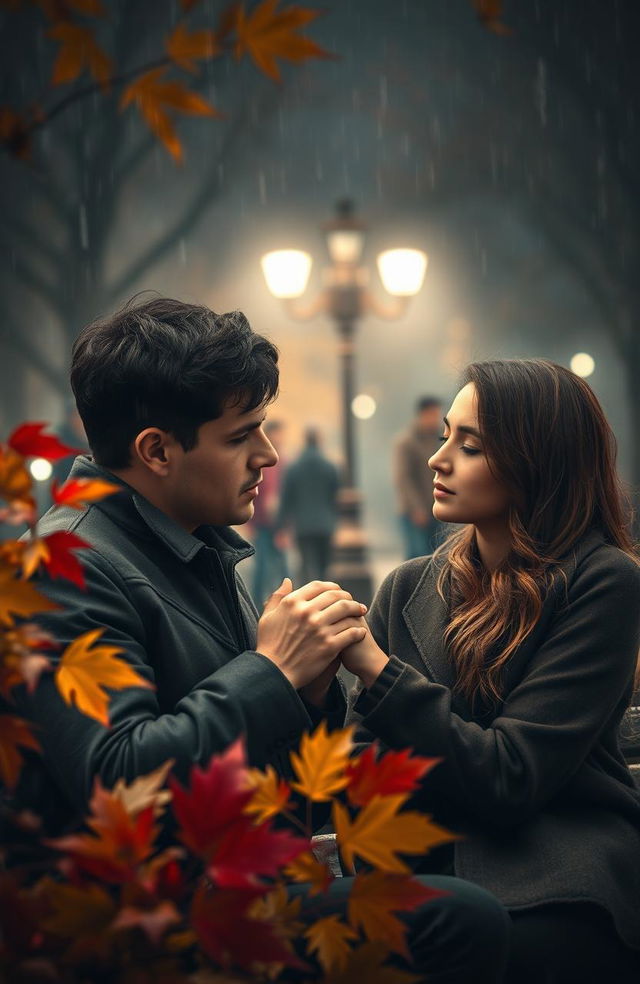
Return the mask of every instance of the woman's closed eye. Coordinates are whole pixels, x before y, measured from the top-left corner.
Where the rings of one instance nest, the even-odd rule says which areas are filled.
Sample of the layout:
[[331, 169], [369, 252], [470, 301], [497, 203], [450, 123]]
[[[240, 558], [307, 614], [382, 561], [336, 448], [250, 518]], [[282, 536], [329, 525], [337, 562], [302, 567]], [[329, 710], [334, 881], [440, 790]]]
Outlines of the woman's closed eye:
[[[475, 448], [464, 444], [459, 447], [464, 453], [470, 456], [481, 454], [481, 449]], [[439, 435], [438, 440], [442, 443], [446, 442], [449, 438], [445, 435]]]

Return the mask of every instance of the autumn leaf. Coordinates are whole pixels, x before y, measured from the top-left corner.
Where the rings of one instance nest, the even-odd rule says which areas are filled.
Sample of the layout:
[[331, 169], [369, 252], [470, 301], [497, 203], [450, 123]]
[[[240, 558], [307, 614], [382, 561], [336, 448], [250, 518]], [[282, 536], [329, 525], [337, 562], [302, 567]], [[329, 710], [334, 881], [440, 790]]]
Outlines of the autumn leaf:
[[351, 950], [344, 968], [336, 968], [323, 979], [323, 984], [354, 984], [354, 982], [366, 982], [366, 984], [421, 984], [425, 979], [422, 975], [418, 975], [393, 966], [387, 966], [384, 962], [390, 954], [388, 947], [382, 942], [368, 942]]
[[0, 714], [0, 778], [5, 787], [11, 792], [16, 787], [21, 771], [23, 760], [19, 747], [40, 751], [40, 744], [31, 731], [27, 722], [14, 715]]
[[287, 808], [290, 792], [290, 787], [277, 773], [272, 765], [268, 765], [265, 772], [255, 769], [248, 770], [248, 783], [253, 792], [252, 797], [245, 807], [245, 813], [255, 816], [257, 822], [262, 822], [276, 815]]
[[442, 760], [442, 759], [411, 756], [411, 749], [406, 749], [399, 752], [390, 751], [377, 759], [378, 747], [374, 742], [358, 757], [350, 760], [347, 766], [347, 774], [349, 778], [347, 793], [350, 802], [356, 806], [365, 806], [376, 795], [384, 796], [413, 791], [418, 785], [420, 779]]
[[356, 929], [361, 930], [369, 940], [383, 942], [394, 952], [398, 953], [410, 961], [411, 957], [406, 941], [407, 926], [395, 917], [394, 912], [410, 911], [431, 899], [448, 893], [425, 886], [410, 876], [379, 871], [374, 871], [369, 873], [358, 874], [353, 881], [348, 901], [348, 916], [350, 924]]
[[201, 0], [180, 0], [181, 5], [182, 9], [186, 12], [190, 12]]
[[130, 816], [135, 816], [142, 810], [150, 806], [154, 807], [154, 816], [159, 816], [164, 810], [167, 803], [171, 801], [172, 795], [169, 789], [163, 788], [169, 773], [175, 762], [175, 759], [169, 759], [152, 772], [137, 778], [130, 784], [126, 784], [122, 778], [118, 780], [113, 788], [112, 792], [123, 804]]
[[326, 892], [334, 877], [327, 865], [317, 860], [312, 851], [302, 853], [294, 860], [288, 864], [285, 870], [285, 875], [296, 883], [309, 883], [309, 896]]
[[32, 478], [25, 465], [23, 456], [13, 448], [0, 445], [0, 497], [10, 503], [10, 509], [3, 512], [0, 518], [9, 521], [9, 510], [15, 515], [23, 514], [27, 517], [32, 517], [35, 523], [36, 502], [32, 494]]
[[62, 577], [72, 582], [82, 589], [86, 589], [86, 583], [82, 566], [72, 552], [80, 549], [89, 548], [91, 545], [70, 531], [57, 531], [44, 537], [41, 541], [44, 545], [48, 556], [44, 558], [44, 565], [49, 575], [53, 578]]
[[312, 735], [306, 734], [301, 738], [299, 753], [291, 752], [291, 763], [299, 781], [291, 783], [293, 788], [314, 802], [330, 801], [332, 796], [347, 785], [348, 779], [346, 768], [352, 745], [353, 726], [328, 733], [324, 719]]
[[192, 32], [188, 32], [183, 24], [179, 23], [167, 40], [166, 45], [167, 52], [172, 60], [187, 72], [195, 73], [199, 70], [195, 63], [196, 59], [209, 59], [218, 54], [220, 49], [215, 32], [210, 29], [203, 29]]
[[207, 867], [207, 875], [221, 887], [242, 888], [259, 883], [260, 878], [278, 876], [281, 868], [303, 852], [309, 850], [309, 840], [295, 835], [286, 830], [273, 830], [268, 823], [256, 826], [247, 817], [240, 817], [228, 827], [218, 840], [211, 854]]
[[279, 58], [294, 62], [300, 62], [312, 57], [329, 58], [333, 56], [310, 39], [296, 32], [319, 15], [320, 11], [293, 5], [276, 12], [279, 0], [262, 0], [247, 17], [243, 5], [237, 5], [235, 26], [236, 38], [235, 52], [238, 59], [247, 52], [258, 68], [276, 81], [282, 78], [275, 58]]
[[55, 648], [55, 639], [34, 623], [23, 623], [18, 626], [0, 631], [0, 693], [7, 700], [14, 686], [25, 683], [29, 694], [33, 693], [43, 671], [52, 668], [49, 659], [36, 650]]
[[72, 13], [75, 12], [90, 16], [103, 16], [105, 12], [105, 8], [100, 0], [35, 0], [35, 3], [40, 7], [47, 17], [53, 21], [59, 21], [68, 20]]
[[61, 507], [65, 506], [81, 510], [85, 508], [89, 503], [98, 501], [107, 496], [122, 491], [122, 486], [99, 479], [68, 479], [60, 488], [56, 481], [52, 482], [51, 494], [54, 504]]
[[27, 159], [31, 150], [29, 125], [27, 119], [8, 106], [0, 106], [0, 140], [12, 154], [20, 159]]
[[287, 939], [293, 940], [300, 936], [304, 928], [304, 923], [300, 921], [300, 916], [302, 904], [302, 897], [290, 898], [285, 885], [280, 881], [272, 891], [252, 902], [248, 910], [249, 916], [276, 924], [280, 933]]
[[142, 116], [150, 128], [178, 163], [183, 159], [182, 146], [177, 136], [173, 123], [166, 110], [168, 109], [192, 115], [217, 116], [221, 115], [214, 107], [198, 94], [187, 89], [182, 82], [164, 80], [166, 68], [161, 67], [142, 74], [124, 90], [120, 105], [122, 109], [135, 102]]
[[155, 850], [154, 840], [158, 829], [155, 825], [153, 806], [148, 807], [132, 817], [120, 799], [112, 792], [103, 788], [97, 777], [90, 805], [91, 814], [86, 821], [91, 833], [77, 833], [46, 841], [47, 845], [67, 854], [79, 869], [103, 881], [118, 884], [129, 882], [135, 879], [139, 869]]
[[374, 797], [358, 814], [352, 822], [346, 807], [334, 800], [332, 808], [334, 826], [340, 851], [348, 869], [352, 871], [355, 854], [382, 871], [407, 873], [411, 870], [398, 856], [398, 852], [409, 854], [423, 854], [432, 847], [457, 839], [455, 835], [434, 823], [429, 818], [415, 811], [397, 812], [407, 799], [405, 795]]
[[54, 676], [57, 688], [65, 701], [70, 705], [76, 706], [79, 711], [107, 726], [109, 725], [108, 709], [109, 697], [104, 688], [119, 689], [134, 686], [153, 689], [153, 685], [141, 676], [125, 661], [117, 658], [116, 654], [124, 651], [119, 647], [108, 645], [94, 645], [104, 631], [102, 627], [85, 633], [71, 642], [64, 652], [55, 670]]
[[91, 75], [104, 89], [108, 88], [113, 70], [113, 62], [103, 49], [99, 46], [91, 29], [70, 21], [65, 21], [57, 24], [48, 31], [49, 36], [61, 44], [53, 69], [51, 82], [54, 86], [75, 81], [87, 68]]
[[80, 936], [88, 936], [97, 939], [107, 931], [118, 910], [115, 902], [104, 888], [95, 884], [88, 884], [80, 886], [61, 883], [47, 877], [40, 883], [39, 888], [48, 902], [51, 912], [42, 920], [42, 928], [55, 935], [70, 939]]
[[7, 441], [8, 446], [24, 457], [40, 457], [52, 462], [62, 459], [70, 455], [76, 455], [81, 453], [81, 449], [73, 448], [61, 442], [56, 435], [41, 433], [48, 424], [43, 422], [28, 422], [21, 425], [14, 430]]
[[358, 939], [358, 934], [335, 913], [326, 917], [316, 920], [306, 929], [304, 934], [308, 942], [308, 950], [310, 954], [316, 953], [319, 962], [325, 971], [329, 971], [334, 968], [343, 969], [346, 965], [352, 949], [350, 944]]
[[126, 906], [121, 909], [112, 924], [111, 929], [119, 929], [140, 928], [155, 945], [159, 944], [162, 937], [171, 925], [182, 922], [182, 918], [174, 903], [168, 900], [161, 900], [154, 906], [146, 909], [134, 906]]
[[476, 11], [479, 21], [489, 30], [498, 35], [508, 35], [513, 33], [511, 28], [504, 24], [501, 19], [503, 12], [503, 0], [471, 0], [472, 5]]
[[294, 953], [287, 942], [270, 922], [254, 918], [248, 913], [252, 904], [264, 893], [264, 889], [226, 889], [206, 888], [201, 886], [196, 890], [191, 907], [189, 922], [196, 932], [202, 949], [216, 964], [224, 966], [233, 965], [249, 970], [256, 964], [281, 964], [303, 970], [310, 970]]
[[13, 569], [0, 563], [0, 623], [9, 626], [13, 625], [14, 620], [13, 616], [28, 617], [35, 613], [58, 609], [58, 605], [36, 590], [31, 582], [20, 580], [15, 577]]

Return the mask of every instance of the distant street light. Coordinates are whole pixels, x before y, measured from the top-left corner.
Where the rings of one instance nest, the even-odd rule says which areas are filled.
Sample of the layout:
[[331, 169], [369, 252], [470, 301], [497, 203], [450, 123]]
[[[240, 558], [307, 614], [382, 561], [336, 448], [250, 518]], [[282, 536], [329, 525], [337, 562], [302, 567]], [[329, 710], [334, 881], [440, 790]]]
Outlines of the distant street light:
[[51, 463], [47, 460], [43, 458], [34, 458], [30, 464], [29, 469], [33, 478], [38, 482], [46, 481], [51, 477], [53, 469]]
[[591, 355], [587, 353], [581, 352], [576, 354], [571, 358], [570, 367], [575, 374], [584, 378], [592, 375], [595, 369], [595, 361]]
[[340, 502], [341, 520], [336, 534], [333, 577], [359, 599], [368, 605], [372, 596], [372, 580], [368, 565], [365, 535], [360, 522], [361, 496], [357, 488], [354, 430], [354, 416], [365, 419], [375, 413], [375, 401], [364, 394], [354, 396], [356, 324], [367, 313], [389, 320], [398, 320], [406, 310], [409, 298], [418, 293], [422, 285], [427, 264], [427, 254], [417, 249], [389, 249], [378, 255], [378, 268], [384, 288], [395, 298], [395, 303], [382, 303], [368, 290], [369, 270], [359, 264], [365, 244], [365, 224], [355, 216], [353, 203], [348, 199], [337, 203], [336, 216], [324, 226], [331, 265], [324, 270], [324, 286], [319, 295], [307, 306], [295, 303], [306, 289], [312, 261], [308, 253], [297, 250], [276, 250], [265, 255], [260, 263], [271, 294], [284, 300], [289, 315], [296, 320], [307, 320], [321, 313], [330, 315], [338, 331], [341, 362], [344, 471]]

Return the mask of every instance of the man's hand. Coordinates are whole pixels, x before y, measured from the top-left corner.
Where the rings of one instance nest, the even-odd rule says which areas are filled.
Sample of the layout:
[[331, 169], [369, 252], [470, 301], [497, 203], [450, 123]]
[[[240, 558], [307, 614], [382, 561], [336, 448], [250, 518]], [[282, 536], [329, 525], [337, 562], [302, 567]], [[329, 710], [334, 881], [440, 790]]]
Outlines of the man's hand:
[[361, 679], [365, 688], [369, 688], [389, 661], [389, 657], [382, 651], [373, 638], [368, 627], [362, 640], [352, 645], [347, 649], [343, 650], [341, 657], [342, 662], [346, 669]]
[[274, 662], [297, 691], [324, 675], [335, 675], [329, 669], [340, 652], [363, 639], [367, 631], [363, 618], [366, 606], [352, 599], [351, 595], [333, 582], [313, 581], [294, 591], [290, 579], [285, 577], [282, 584], [268, 600], [258, 625], [256, 650]]

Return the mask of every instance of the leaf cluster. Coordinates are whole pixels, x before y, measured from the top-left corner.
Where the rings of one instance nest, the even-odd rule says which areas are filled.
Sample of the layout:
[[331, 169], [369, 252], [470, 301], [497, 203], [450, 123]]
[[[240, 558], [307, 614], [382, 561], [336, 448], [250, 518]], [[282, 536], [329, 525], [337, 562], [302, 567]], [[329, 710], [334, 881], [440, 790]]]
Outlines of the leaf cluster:
[[[223, 113], [190, 87], [184, 76], [194, 77], [205, 63], [223, 57], [241, 58], [247, 54], [259, 70], [275, 81], [280, 81], [279, 60], [300, 63], [311, 58], [331, 58], [326, 51], [299, 31], [318, 16], [320, 11], [295, 5], [277, 9], [281, 0], [262, 0], [247, 12], [244, 3], [233, 3], [221, 14], [215, 27], [192, 29], [188, 26], [189, 16], [200, 0], [180, 0], [181, 17], [164, 40], [164, 48], [149, 62], [124, 73], [98, 39], [95, 21], [108, 18], [107, 5], [100, 0], [32, 0], [48, 23], [46, 35], [54, 50], [49, 89], [56, 92], [66, 89], [65, 94], [53, 102], [48, 91], [40, 101], [23, 110], [10, 105], [0, 106], [0, 143], [15, 156], [28, 158], [32, 134], [77, 101], [101, 91], [121, 90], [120, 110], [135, 106], [141, 118], [177, 163], [183, 160], [183, 147], [175, 127], [175, 114], [222, 117]], [[26, 5], [27, 0], [0, 0], [3, 5], [15, 9]], [[41, 39], [34, 37], [34, 45]]]
[[[248, 767], [242, 738], [203, 767], [193, 765], [186, 788], [171, 774], [172, 760], [128, 785], [121, 780], [110, 791], [96, 778], [84, 829], [53, 840], [43, 839], [36, 815], [4, 809], [6, 825], [19, 839], [19, 854], [4, 848], [5, 868], [0, 873], [0, 981], [72, 983], [118, 981], [124, 984], [210, 984], [248, 980], [274, 980], [285, 967], [296, 968], [306, 980], [335, 984], [362, 978], [375, 984], [411, 984], [418, 977], [387, 962], [395, 954], [410, 964], [405, 924], [397, 917], [437, 895], [412, 878], [405, 855], [422, 853], [454, 836], [407, 805], [407, 800], [439, 760], [412, 756], [408, 750], [381, 755], [375, 744], [355, 756], [352, 727], [329, 732], [324, 722], [291, 755], [291, 779], [286, 782], [270, 765], [263, 771]], [[54, 663], [49, 659], [57, 641], [30, 619], [55, 606], [31, 581], [40, 569], [86, 588], [77, 552], [90, 545], [69, 532], [40, 537], [28, 458], [41, 457], [53, 461], [75, 452], [34, 422], [18, 427], [0, 449], [0, 518], [12, 525], [28, 524], [28, 536], [0, 543], [0, 693], [10, 710], [13, 689], [21, 685], [33, 692], [43, 672], [50, 672], [65, 703], [108, 726], [109, 690], [150, 684], [135, 674], [116, 647], [100, 644], [101, 628], [73, 640]], [[310, 916], [315, 901], [329, 891], [334, 875], [312, 841], [312, 806], [329, 803], [344, 869], [354, 875], [345, 915]], [[38, 753], [40, 743], [27, 722], [14, 712], [0, 713], [0, 781], [9, 792], [18, 786], [25, 752]], [[51, 487], [55, 508], [81, 509], [120, 488], [97, 481], [73, 480]], [[302, 886], [293, 899], [286, 888]]]

